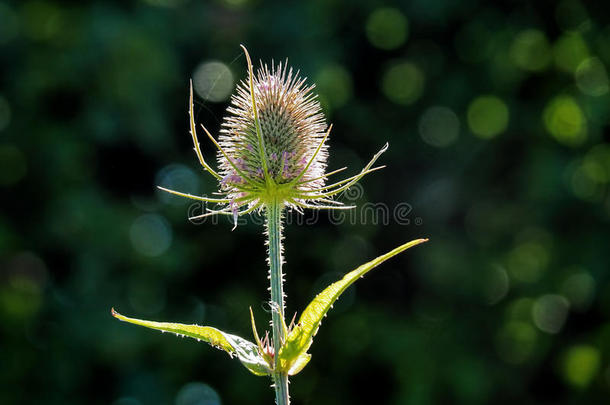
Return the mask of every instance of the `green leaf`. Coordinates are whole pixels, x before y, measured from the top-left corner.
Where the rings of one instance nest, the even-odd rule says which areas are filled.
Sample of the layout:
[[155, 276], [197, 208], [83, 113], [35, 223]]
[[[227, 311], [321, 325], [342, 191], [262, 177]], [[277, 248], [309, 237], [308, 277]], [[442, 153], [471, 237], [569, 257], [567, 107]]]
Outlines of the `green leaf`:
[[301, 315], [297, 324], [289, 333], [284, 344], [280, 350], [279, 355], [280, 367], [291, 375], [298, 373], [310, 360], [307, 351], [311, 345], [323, 318], [331, 308], [333, 304], [346, 289], [358, 279], [380, 264], [392, 257], [412, 247], [427, 241], [429, 239], [417, 239], [402, 245], [387, 253], [359, 267], [325, 289], [312, 300]]
[[298, 356], [294, 362], [293, 362], [288, 370], [288, 375], [292, 376], [298, 374], [309, 362], [311, 358], [311, 354], [306, 353], [302, 353], [302, 354]]
[[248, 370], [254, 374], [260, 376], [272, 374], [267, 363], [259, 353], [257, 345], [249, 341], [238, 336], [229, 334], [212, 327], [174, 323], [148, 321], [131, 318], [121, 315], [112, 308], [111, 314], [119, 320], [153, 329], [163, 332], [170, 332], [182, 337], [186, 336], [197, 339], [199, 341], [204, 341], [217, 348], [225, 350], [232, 358], [234, 354]]

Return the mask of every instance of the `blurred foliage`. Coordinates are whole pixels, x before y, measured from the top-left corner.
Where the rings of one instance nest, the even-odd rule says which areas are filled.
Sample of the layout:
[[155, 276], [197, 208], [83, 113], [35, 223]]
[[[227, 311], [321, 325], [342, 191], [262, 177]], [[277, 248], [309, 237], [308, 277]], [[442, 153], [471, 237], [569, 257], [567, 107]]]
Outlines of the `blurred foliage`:
[[[272, 404], [270, 385], [207, 346], [119, 323], [110, 316], [111, 306], [137, 317], [210, 325], [249, 337], [249, 305], [260, 322], [269, 315], [265, 258], [260, 217], [232, 232], [228, 220], [192, 225], [186, 219], [189, 202], [156, 192], [155, 184], [195, 193], [211, 193], [215, 181], [200, 171], [187, 131], [188, 78], [193, 77], [198, 95], [197, 118], [216, 134], [232, 87], [245, 76], [245, 62], [238, 45], [244, 42], [255, 59], [288, 61], [319, 84], [320, 99], [332, 124], [330, 169], [348, 165], [353, 172], [387, 140], [391, 149], [381, 158], [388, 168], [367, 178], [358, 193], [345, 195], [344, 200], [387, 204], [390, 220], [376, 223], [360, 209], [339, 221], [322, 213], [312, 225], [290, 214], [286, 235], [288, 313], [305, 305], [320, 288], [361, 263], [415, 237], [431, 237], [431, 242], [389, 262], [339, 300], [312, 348], [313, 362], [291, 384], [294, 404], [541, 404], [604, 403], [610, 393], [610, 282], [608, 251], [610, 244], [610, 95], [609, 91], [610, 29], [607, 3], [572, 0], [528, 2], [454, 1], [378, 1], [146, 0], [119, 1], [17, 0], [0, 2], [0, 382], [1, 404]], [[202, 142], [205, 155], [215, 153], [209, 142]]]

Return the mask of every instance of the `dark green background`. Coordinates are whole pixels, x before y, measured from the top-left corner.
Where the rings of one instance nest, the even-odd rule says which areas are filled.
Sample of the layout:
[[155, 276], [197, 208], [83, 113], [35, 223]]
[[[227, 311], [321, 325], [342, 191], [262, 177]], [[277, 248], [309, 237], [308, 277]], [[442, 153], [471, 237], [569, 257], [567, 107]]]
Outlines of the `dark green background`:
[[[380, 160], [388, 168], [369, 176], [343, 200], [364, 207], [369, 202], [411, 208], [398, 222], [346, 221], [338, 225], [323, 213], [314, 225], [292, 224], [285, 229], [287, 313], [301, 310], [320, 289], [354, 267], [410, 239], [427, 236], [432, 240], [385, 264], [345, 294], [323, 324], [312, 347], [313, 360], [290, 384], [294, 404], [602, 404], [610, 393], [610, 283], [608, 251], [610, 244], [610, 99], [606, 66], [610, 65], [610, 27], [606, 2], [550, 1], [337, 1], [281, 2], [257, 0], [218, 0], [78, 1], [26, 0], [0, 3], [0, 404], [212, 405], [215, 391], [224, 404], [272, 404], [270, 380], [250, 375], [238, 362], [206, 345], [121, 323], [110, 317], [110, 307], [135, 317], [211, 325], [250, 338], [248, 307], [253, 307], [261, 331], [269, 320], [264, 240], [261, 225], [249, 223], [232, 231], [228, 221], [192, 225], [186, 219], [189, 202], [158, 193], [158, 183], [198, 194], [215, 192], [217, 185], [198, 165], [187, 130], [188, 79], [193, 76], [198, 86], [195, 117], [216, 135], [227, 104], [226, 87], [245, 77], [245, 61], [238, 44], [246, 44], [255, 60], [288, 60], [314, 82], [333, 130], [330, 140], [330, 170], [348, 165], [352, 175], [388, 140], [391, 149]], [[234, 77], [199, 68], [210, 61]], [[202, 138], [203, 152], [213, 161], [214, 148]]]

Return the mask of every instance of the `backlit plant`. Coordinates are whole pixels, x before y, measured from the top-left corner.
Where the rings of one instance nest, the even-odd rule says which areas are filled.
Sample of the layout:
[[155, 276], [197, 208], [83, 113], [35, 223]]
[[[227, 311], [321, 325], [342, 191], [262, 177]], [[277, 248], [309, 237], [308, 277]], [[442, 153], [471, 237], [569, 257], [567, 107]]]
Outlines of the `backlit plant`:
[[262, 64], [255, 77], [248, 51], [242, 45], [247, 61], [249, 74], [247, 81], [242, 81], [233, 95], [217, 141], [203, 125], [205, 133], [217, 148], [218, 169], [214, 170], [204, 158], [199, 145], [193, 111], [193, 92], [191, 83], [189, 106], [190, 128], [196, 154], [202, 167], [219, 181], [219, 198], [201, 197], [159, 187], [170, 193], [203, 202], [217, 204], [216, 208], [192, 219], [218, 214], [232, 216], [236, 227], [238, 216], [257, 211], [265, 214], [271, 299], [271, 336], [259, 337], [253, 315], [250, 310], [254, 342], [224, 332], [212, 327], [140, 320], [126, 317], [112, 310], [114, 316], [123, 321], [204, 341], [238, 358], [249, 371], [258, 376], [269, 376], [272, 380], [278, 405], [289, 404], [288, 378], [302, 370], [312, 357], [308, 351], [324, 316], [347, 287], [378, 265], [405, 250], [428, 240], [419, 239], [406, 243], [350, 272], [318, 294], [303, 311], [296, 323], [286, 324], [283, 287], [282, 217], [287, 208], [300, 212], [304, 209], [353, 209], [332, 198], [356, 183], [365, 175], [383, 167], [373, 165], [387, 147], [387, 143], [357, 175], [326, 185], [327, 178], [345, 168], [326, 173], [327, 141], [330, 131], [313, 90], [299, 74], [281, 63], [270, 68]]

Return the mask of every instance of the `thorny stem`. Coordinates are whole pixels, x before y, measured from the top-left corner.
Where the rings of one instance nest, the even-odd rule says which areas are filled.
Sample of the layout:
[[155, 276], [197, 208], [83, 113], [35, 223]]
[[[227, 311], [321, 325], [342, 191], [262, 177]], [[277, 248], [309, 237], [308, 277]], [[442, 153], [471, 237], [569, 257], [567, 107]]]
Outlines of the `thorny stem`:
[[275, 354], [275, 370], [273, 374], [273, 379], [277, 405], [289, 405], [288, 377], [287, 372], [279, 370], [279, 358], [278, 354], [285, 337], [284, 324], [284, 304], [283, 281], [282, 265], [283, 261], [282, 254], [282, 205], [279, 201], [275, 200], [266, 205], [267, 234], [269, 249], [269, 259], [271, 290], [272, 324], [273, 343]]

